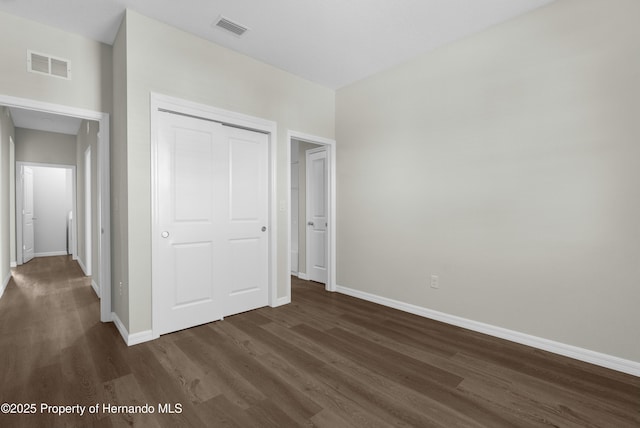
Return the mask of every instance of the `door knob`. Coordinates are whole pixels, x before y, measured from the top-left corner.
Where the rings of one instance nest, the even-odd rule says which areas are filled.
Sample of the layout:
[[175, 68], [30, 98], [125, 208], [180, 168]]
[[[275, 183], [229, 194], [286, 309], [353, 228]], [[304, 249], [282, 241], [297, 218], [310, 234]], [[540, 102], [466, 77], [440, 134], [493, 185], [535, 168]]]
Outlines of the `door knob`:
[[262, 232], [265, 232], [267, 230], [266, 226], [263, 226], [261, 229]]
[[169, 233], [168, 231], [164, 231], [161, 233], [161, 237], [164, 238], [168, 238], [170, 234]]
[[314, 226], [314, 222], [313, 221], [309, 221], [307, 224], [307, 225], [312, 226]]

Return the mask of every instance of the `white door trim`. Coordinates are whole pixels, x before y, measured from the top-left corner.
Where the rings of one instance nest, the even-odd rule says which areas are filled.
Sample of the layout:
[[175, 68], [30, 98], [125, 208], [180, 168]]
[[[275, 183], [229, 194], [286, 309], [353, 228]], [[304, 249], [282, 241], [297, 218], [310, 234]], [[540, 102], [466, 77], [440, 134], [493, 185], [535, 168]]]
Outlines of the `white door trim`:
[[[289, 130], [287, 134], [287, 186], [288, 200], [287, 217], [288, 221], [286, 246], [287, 256], [287, 272], [291, 273], [291, 173], [291, 144], [292, 140], [296, 140], [327, 146], [327, 157], [329, 160], [329, 207], [328, 230], [329, 241], [328, 244], [329, 252], [326, 291], [336, 292], [336, 179], [336, 140], [325, 138], [295, 131]], [[291, 278], [288, 274], [286, 279], [288, 304], [291, 300]]]
[[[269, 305], [273, 307], [281, 304], [277, 294], [277, 234], [276, 169], [277, 123], [272, 121], [178, 98], [157, 93], [150, 93], [151, 158], [152, 221], [152, 248], [161, 231], [157, 230], [158, 216], [156, 176], [157, 172], [157, 164], [156, 166], [159, 122], [158, 111], [165, 111], [213, 121], [236, 127], [264, 133], [269, 135], [269, 215], [268, 223], [269, 255]], [[160, 335], [153, 320], [157, 301], [156, 296], [153, 292], [154, 276], [153, 261], [152, 257], [152, 334], [154, 339]]]
[[101, 289], [100, 310], [100, 318], [102, 322], [112, 322], [111, 301], [111, 233], [110, 196], [110, 115], [106, 113], [22, 98], [14, 97], [0, 94], [0, 105], [75, 117], [99, 122], [99, 129], [97, 145], [97, 164], [98, 192], [97, 196], [98, 208], [98, 222], [96, 226], [98, 231], [98, 258], [100, 262], [100, 285]]
[[[330, 166], [329, 167], [330, 160], [328, 156], [328, 150], [326, 145], [315, 148], [306, 150], [305, 154], [306, 164], [306, 169], [305, 186], [306, 190], [305, 205], [306, 218], [304, 219], [306, 235], [306, 246], [305, 250], [306, 260], [306, 274], [309, 279], [315, 281], [319, 280], [313, 270], [312, 250], [313, 246], [310, 237], [310, 233], [309, 220], [311, 216], [312, 208], [312, 186], [312, 172], [310, 158], [312, 154], [324, 153], [325, 167], [324, 180], [326, 184], [325, 205], [326, 203], [325, 211], [328, 228], [328, 213], [329, 209], [328, 198], [329, 179], [328, 175]], [[325, 260], [328, 260], [329, 251], [328, 248], [328, 230], [325, 228], [325, 240], [324, 244], [325, 252]], [[328, 278], [328, 272], [325, 272], [325, 276], [324, 281], [320, 281], [326, 285]]]
[[[84, 204], [83, 210], [84, 214], [84, 242], [84, 255], [85, 275], [90, 276], [92, 275], [92, 218], [93, 213], [91, 208], [92, 204], [91, 173], [92, 175], [91, 166], [91, 148], [89, 145], [84, 152]], [[73, 218], [75, 219], [75, 214]]]

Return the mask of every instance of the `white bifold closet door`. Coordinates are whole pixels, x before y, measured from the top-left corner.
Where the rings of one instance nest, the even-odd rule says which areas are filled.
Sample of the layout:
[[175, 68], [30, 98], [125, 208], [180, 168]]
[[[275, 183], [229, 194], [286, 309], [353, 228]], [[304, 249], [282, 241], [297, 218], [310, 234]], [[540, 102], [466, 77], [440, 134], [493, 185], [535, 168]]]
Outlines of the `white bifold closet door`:
[[156, 151], [154, 210], [156, 209], [153, 244], [154, 331], [162, 334], [217, 320], [226, 316], [268, 305], [268, 299], [268, 136], [261, 133], [227, 126], [211, 121], [162, 112]]

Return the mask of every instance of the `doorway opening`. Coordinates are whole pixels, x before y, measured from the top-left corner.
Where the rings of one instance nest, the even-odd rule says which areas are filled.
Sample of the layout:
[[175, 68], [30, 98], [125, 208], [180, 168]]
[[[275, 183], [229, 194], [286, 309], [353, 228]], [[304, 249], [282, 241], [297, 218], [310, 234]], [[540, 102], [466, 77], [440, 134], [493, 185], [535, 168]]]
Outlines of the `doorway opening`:
[[16, 213], [17, 265], [27, 263], [35, 257], [43, 257], [65, 255], [70, 255], [75, 259], [76, 251], [75, 242], [73, 236], [76, 200], [75, 187], [75, 166], [70, 165], [42, 164], [26, 162], [16, 162], [16, 169]]
[[[287, 154], [288, 166], [287, 183], [289, 207], [288, 226], [288, 271], [299, 278], [324, 283], [327, 291], [336, 291], [336, 259], [335, 255], [336, 231], [335, 225], [336, 207], [335, 141], [333, 140], [289, 130]], [[291, 277], [287, 276], [287, 285], [290, 299], [291, 293]]]
[[[96, 249], [97, 255], [93, 261], [93, 276], [98, 282], [94, 289], [100, 298], [100, 319], [103, 323], [112, 321], [111, 304], [111, 285], [110, 198], [109, 149], [109, 140], [110, 119], [109, 114], [105, 113], [4, 95], [0, 95], [0, 106], [4, 106], [11, 110], [19, 110], [34, 114], [39, 114], [54, 122], [56, 117], [73, 118], [95, 123], [95, 130], [96, 146], [93, 155], [93, 181], [94, 191], [93, 234], [95, 241], [93, 245]], [[17, 255], [17, 237], [10, 236], [12, 255], [16, 255], [16, 260], [11, 261], [12, 265], [18, 264]], [[16, 213], [16, 232], [18, 216], [16, 201], [18, 194], [16, 198], [11, 200], [10, 206], [2, 207], [12, 213]], [[73, 214], [79, 214], [76, 208]], [[16, 156], [11, 164], [15, 164]], [[16, 180], [19, 171], [16, 170]], [[21, 143], [16, 139], [15, 144]], [[75, 244], [71, 244], [72, 250]]]

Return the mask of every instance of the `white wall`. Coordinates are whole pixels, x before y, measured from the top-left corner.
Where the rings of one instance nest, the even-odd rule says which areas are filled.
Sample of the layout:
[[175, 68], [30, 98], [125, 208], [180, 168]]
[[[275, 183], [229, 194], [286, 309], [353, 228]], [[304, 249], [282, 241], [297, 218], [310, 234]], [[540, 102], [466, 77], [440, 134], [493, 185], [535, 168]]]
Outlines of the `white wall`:
[[11, 205], [11, 193], [10, 185], [12, 182], [10, 175], [12, 170], [10, 159], [10, 137], [14, 136], [14, 126], [8, 109], [0, 105], [0, 205], [2, 208], [0, 211], [0, 296], [1, 296], [10, 278], [11, 247], [11, 239], [14, 237], [10, 230], [11, 221], [12, 217], [9, 209]]
[[[640, 28], [640, 2], [633, 0], [560, 0], [555, 3], [337, 91], [337, 184], [338, 192], [337, 283], [343, 286], [640, 363], [640, 310], [640, 229], [637, 222], [640, 217]], [[440, 289], [429, 288], [429, 275], [439, 274]]]
[[73, 208], [72, 190], [73, 186], [70, 175], [70, 169], [51, 167], [33, 167], [34, 193], [34, 252], [36, 257], [59, 255], [67, 254], [67, 215]]
[[[126, 40], [121, 43], [120, 50], [125, 53], [124, 70], [115, 71], [115, 75], [126, 75], [126, 85], [121, 86], [126, 92], [127, 124], [126, 141], [114, 139], [114, 146], [126, 145], [126, 179], [127, 205], [125, 237], [117, 238], [120, 244], [126, 243], [128, 247], [128, 269], [121, 273], [114, 270], [114, 285], [123, 280], [124, 294], [128, 294], [128, 330], [132, 333], [149, 330], [151, 326], [151, 195], [149, 95], [152, 91], [274, 121], [278, 124], [277, 155], [277, 205], [284, 204], [286, 210], [278, 211], [277, 226], [277, 285], [279, 297], [285, 297], [286, 281], [290, 273], [287, 269], [287, 214], [286, 207], [288, 191], [286, 181], [287, 165], [287, 130], [292, 129], [301, 132], [332, 138], [334, 132], [335, 100], [333, 91], [133, 12], [126, 11]], [[119, 253], [122, 248], [114, 248], [114, 253]]]

